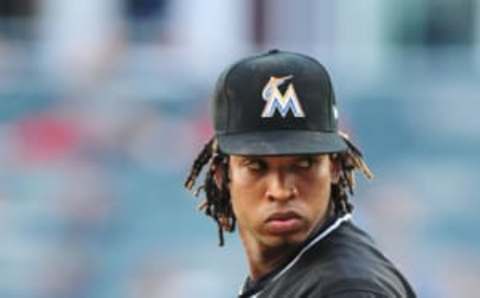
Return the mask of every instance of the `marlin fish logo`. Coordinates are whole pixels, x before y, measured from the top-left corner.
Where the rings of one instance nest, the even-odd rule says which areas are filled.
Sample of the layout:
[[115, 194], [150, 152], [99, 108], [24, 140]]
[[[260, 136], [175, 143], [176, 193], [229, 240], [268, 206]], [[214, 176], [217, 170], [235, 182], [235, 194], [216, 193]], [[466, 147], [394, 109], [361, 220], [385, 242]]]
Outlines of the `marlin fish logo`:
[[289, 76], [279, 77], [279, 78], [272, 76], [268, 82], [263, 89], [262, 94], [263, 99], [267, 102], [263, 110], [261, 117], [264, 118], [272, 118], [276, 110], [277, 110], [284, 119], [289, 111], [292, 111], [293, 116], [299, 118], [304, 118], [305, 114], [301, 106], [294, 88], [292, 83], [289, 84], [283, 96], [278, 88], [280, 86], [293, 77], [292, 75], [287, 75]]

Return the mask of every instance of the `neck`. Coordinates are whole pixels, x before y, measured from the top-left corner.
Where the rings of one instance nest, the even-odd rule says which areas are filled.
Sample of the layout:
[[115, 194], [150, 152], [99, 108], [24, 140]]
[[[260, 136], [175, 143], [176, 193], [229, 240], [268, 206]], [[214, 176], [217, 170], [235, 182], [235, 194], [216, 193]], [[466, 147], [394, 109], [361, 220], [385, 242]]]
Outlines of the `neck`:
[[[257, 280], [286, 264], [302, 244], [294, 244], [286, 242], [282, 245], [271, 246], [267, 246], [249, 237], [250, 233], [243, 233], [241, 228], [239, 228], [240, 236], [244, 245], [248, 261], [250, 272], [250, 278], [253, 280]], [[326, 221], [328, 217], [324, 217], [320, 222], [316, 224], [314, 228], [310, 231], [309, 235], [316, 234]], [[331, 208], [329, 214], [333, 217], [333, 209]]]
[[243, 240], [248, 261], [250, 272], [250, 278], [253, 280], [257, 280], [265, 276], [275, 270], [286, 264], [293, 254], [298, 249], [298, 245], [285, 244], [285, 245], [273, 247], [265, 247], [260, 244], [256, 243], [247, 244], [248, 241]]

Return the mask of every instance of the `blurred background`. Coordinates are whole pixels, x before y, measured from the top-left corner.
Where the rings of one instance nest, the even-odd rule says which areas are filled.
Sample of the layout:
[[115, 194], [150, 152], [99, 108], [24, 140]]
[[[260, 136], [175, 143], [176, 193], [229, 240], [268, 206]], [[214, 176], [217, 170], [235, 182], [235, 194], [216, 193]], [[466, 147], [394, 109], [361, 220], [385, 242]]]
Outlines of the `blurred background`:
[[414, 285], [420, 297], [474, 297], [480, 289], [480, 202], [478, 195], [480, 156], [480, 0], [326, 1], [123, 0], [0, 0], [0, 244], [0, 298], [81, 298], [234, 297], [247, 271], [242, 249], [236, 234], [226, 237], [226, 247], [219, 249], [215, 224], [196, 210], [198, 201], [181, 187], [193, 159], [212, 133], [208, 102], [215, 80], [225, 66], [244, 56], [274, 48], [304, 52], [317, 58], [331, 71], [343, 127], [363, 149], [376, 178], [371, 183], [361, 179], [355, 198], [355, 222], [368, 229], [388, 256], [394, 260]]

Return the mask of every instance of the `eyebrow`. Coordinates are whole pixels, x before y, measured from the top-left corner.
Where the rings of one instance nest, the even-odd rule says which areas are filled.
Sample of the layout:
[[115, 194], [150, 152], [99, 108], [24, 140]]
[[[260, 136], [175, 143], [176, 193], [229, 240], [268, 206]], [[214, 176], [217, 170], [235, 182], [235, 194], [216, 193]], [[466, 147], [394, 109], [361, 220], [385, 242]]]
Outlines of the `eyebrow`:
[[307, 154], [305, 155], [301, 155], [295, 158], [295, 161], [308, 160], [316, 160], [320, 158], [320, 155], [312, 154]]
[[[250, 162], [254, 161], [267, 162], [266, 157], [262, 156], [248, 155], [244, 155], [246, 156], [239, 156], [240, 158], [240, 162]], [[309, 160], [314, 160], [318, 159], [322, 155], [314, 154], [307, 154], [303, 155], [292, 155], [293, 161]]]
[[250, 162], [257, 161], [266, 162], [265, 159], [260, 156], [240, 156], [240, 163]]

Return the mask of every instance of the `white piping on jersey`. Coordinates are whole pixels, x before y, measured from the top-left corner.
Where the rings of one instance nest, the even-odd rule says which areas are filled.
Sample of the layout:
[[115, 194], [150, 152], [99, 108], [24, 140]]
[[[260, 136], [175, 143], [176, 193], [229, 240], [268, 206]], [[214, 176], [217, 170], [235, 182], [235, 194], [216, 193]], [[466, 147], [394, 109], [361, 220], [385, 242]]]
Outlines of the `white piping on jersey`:
[[[275, 281], [293, 266], [297, 263], [304, 253], [310, 249], [314, 245], [324, 238], [336, 229], [343, 223], [349, 221], [352, 217], [351, 213], [348, 213], [343, 216], [339, 218], [330, 226], [317, 236], [297, 254], [295, 258], [291, 261], [279, 272], [270, 280], [270, 283]], [[253, 298], [257, 298], [259, 294], [260, 294], [264, 291], [262, 290], [250, 297]], [[243, 285], [240, 290], [239, 295], [242, 295]]]

